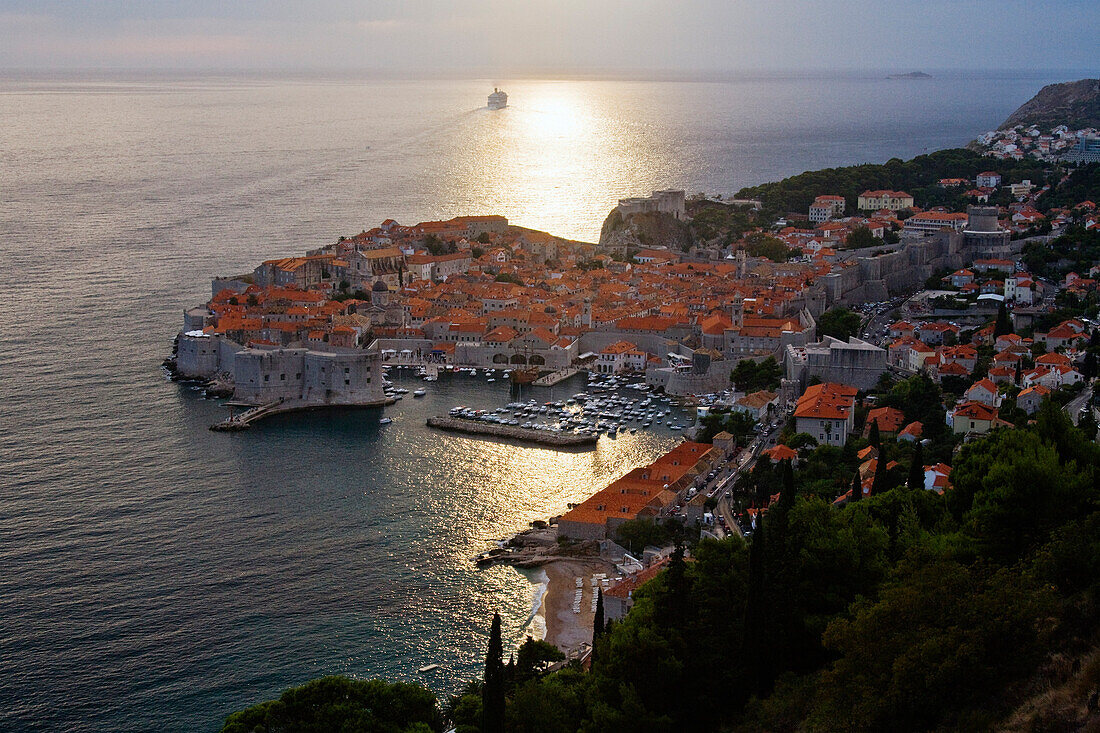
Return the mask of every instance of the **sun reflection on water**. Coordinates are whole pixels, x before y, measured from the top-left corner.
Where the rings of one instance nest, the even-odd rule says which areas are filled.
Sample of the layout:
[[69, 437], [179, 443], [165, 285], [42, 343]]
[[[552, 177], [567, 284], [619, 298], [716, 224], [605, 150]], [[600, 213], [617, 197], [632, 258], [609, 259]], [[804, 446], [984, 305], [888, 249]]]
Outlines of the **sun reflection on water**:
[[[475, 192], [486, 199], [481, 206], [484, 210], [504, 214], [527, 226], [560, 234], [578, 231], [578, 221], [600, 220], [613, 203], [606, 194], [613, 189], [623, 196], [646, 193], [652, 171], [646, 172], [643, 162], [654, 158], [656, 142], [647, 134], [646, 125], [628, 121], [616, 101], [584, 84], [557, 82], [523, 82], [509, 88], [510, 107], [497, 111], [482, 110], [465, 120], [469, 137], [482, 143], [459, 151], [447, 184], [456, 191]], [[637, 190], [620, 190], [622, 180], [630, 180]]]

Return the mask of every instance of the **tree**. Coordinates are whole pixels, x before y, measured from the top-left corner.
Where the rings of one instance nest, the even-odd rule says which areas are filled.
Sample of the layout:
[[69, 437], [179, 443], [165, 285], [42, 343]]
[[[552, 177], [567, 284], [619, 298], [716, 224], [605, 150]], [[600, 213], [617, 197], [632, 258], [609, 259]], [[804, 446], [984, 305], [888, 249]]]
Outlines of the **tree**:
[[859, 471], [857, 470], [854, 475], [852, 480], [850, 501], [853, 502], [858, 501], [862, 499], [862, 480]]
[[871, 446], [881, 454], [881, 444], [880, 429], [877, 420], [873, 420], [870, 425], [868, 441]]
[[[1094, 495], [1091, 474], [1098, 459], [1073, 426], [1061, 423], [1064, 413], [1048, 402], [1040, 412], [1037, 421], [1043, 420], [1043, 409], [1053, 413], [1049, 429], [1040, 424], [1037, 430], [1012, 430], [996, 431], [982, 440], [964, 446], [956, 461], [951, 477], [954, 488], [948, 495], [948, 505], [962, 522], [965, 529], [986, 555], [1005, 561], [1043, 542], [1055, 527], [1081, 514]], [[1046, 430], [1049, 437], [1039, 435]]]
[[835, 729], [837, 720], [844, 720], [848, 730], [925, 731], [935, 729], [964, 729], [972, 726], [950, 722], [969, 709], [986, 710], [1005, 684], [1032, 669], [1041, 652], [1036, 623], [1051, 606], [1048, 592], [1021, 573], [1008, 570], [987, 570], [980, 565], [970, 568], [952, 560], [926, 556], [903, 562], [876, 602], [864, 601], [855, 605], [853, 619], [838, 616], [823, 635], [826, 645], [840, 656], [824, 673], [818, 685], [819, 694], [808, 729]]
[[817, 323], [819, 337], [830, 336], [844, 341], [858, 333], [861, 322], [859, 315], [842, 306], [838, 306], [830, 309], [821, 315]]
[[780, 240], [762, 232], [752, 232], [744, 238], [744, 247], [748, 255], [755, 257], [763, 257], [776, 262], [785, 262], [791, 257], [793, 250]]
[[994, 340], [1000, 336], [1013, 333], [1012, 325], [1008, 317], [1005, 304], [1002, 301], [999, 305], [996, 320], [994, 325], [993, 336]]
[[624, 522], [616, 529], [616, 541], [632, 552], [641, 552], [648, 546], [662, 547], [669, 543], [671, 538], [668, 530], [651, 519], [640, 518]]
[[758, 695], [763, 695], [768, 687], [765, 639], [765, 623], [766, 615], [765, 598], [765, 572], [764, 567], [766, 547], [766, 533], [764, 523], [759, 521], [750, 545], [749, 564], [749, 581], [746, 608], [745, 612], [742, 656], [745, 660], [751, 689]]
[[446, 244], [436, 234], [428, 234], [422, 239], [421, 243], [430, 254], [434, 256], [438, 256], [444, 254], [447, 250]]
[[1093, 411], [1090, 407], [1078, 420], [1077, 428], [1087, 440], [1095, 441], [1098, 429], [1098, 425], [1094, 415]]
[[482, 733], [504, 733], [505, 698], [505, 688], [501, 626], [501, 619], [499, 613], [494, 613], [484, 671], [482, 723]]
[[783, 375], [783, 370], [774, 357], [769, 356], [759, 362], [749, 359], [741, 359], [731, 372], [731, 380], [739, 391], [753, 392], [765, 389], [774, 389], [778, 387]]
[[551, 664], [565, 659], [565, 655], [554, 645], [542, 640], [537, 640], [528, 636], [519, 649], [515, 661], [513, 679], [515, 685], [519, 686], [529, 680], [543, 675]]
[[888, 487], [887, 483], [888, 477], [887, 462], [884, 454], [881, 452], [876, 460], [876, 467], [872, 482], [871, 495], [877, 496], [886, 491]]
[[864, 226], [854, 228], [845, 241], [847, 248], [852, 249], [858, 249], [875, 247], [879, 247], [885, 244], [884, 240], [874, 236], [868, 227]]
[[304, 685], [286, 690], [278, 699], [258, 704], [228, 716], [221, 733], [252, 733], [256, 731], [301, 731], [306, 732], [337, 731], [387, 731], [411, 733], [443, 730], [443, 721], [434, 695], [424, 687], [405, 683], [389, 683], [382, 680], [356, 680], [341, 676], [330, 676], [311, 681]]
[[1082, 363], [1081, 372], [1084, 377], [1090, 380], [1096, 377], [1098, 372], [1097, 363], [1097, 354], [1092, 350], [1086, 351], [1086, 353]]
[[910, 465], [907, 483], [908, 488], [914, 491], [924, 489], [923, 449], [919, 441], [914, 449]]
[[593, 647], [595, 647], [595, 642], [604, 632], [605, 623], [604, 614], [604, 604], [603, 600], [602, 589], [597, 589], [597, 601], [593, 624]]

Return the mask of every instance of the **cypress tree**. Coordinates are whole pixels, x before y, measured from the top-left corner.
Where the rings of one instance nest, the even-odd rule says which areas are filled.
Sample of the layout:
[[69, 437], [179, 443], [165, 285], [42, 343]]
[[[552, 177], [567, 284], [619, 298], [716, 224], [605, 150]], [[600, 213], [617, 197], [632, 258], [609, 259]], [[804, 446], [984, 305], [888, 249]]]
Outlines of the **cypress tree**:
[[505, 712], [505, 688], [501, 626], [501, 619], [499, 613], [494, 613], [490, 635], [489, 646], [486, 658], [484, 676], [482, 722], [481, 733], [503, 733]]
[[907, 481], [907, 485], [910, 490], [917, 490], [925, 488], [924, 487], [923, 446], [918, 442], [913, 453]]
[[765, 530], [763, 521], [758, 521], [749, 550], [749, 573], [744, 626], [743, 653], [748, 671], [748, 685], [751, 691], [761, 696], [765, 694], [768, 683], [768, 677], [765, 656], [765, 585], [764, 556], [766, 549]]
[[1021, 383], [1023, 368], [1023, 361], [1022, 356], [1017, 362], [1015, 369], [1015, 383], [1018, 387]]
[[881, 453], [881, 445], [880, 430], [877, 419], [871, 422], [869, 433], [869, 444], [874, 447], [877, 452]]
[[764, 559], [764, 584], [765, 634], [767, 649], [765, 687], [769, 689], [775, 678], [782, 671], [798, 667], [801, 655], [799, 639], [801, 635], [802, 623], [795, 610], [799, 607], [796, 593], [799, 583], [799, 567], [800, 545], [791, 531], [790, 519], [797, 497], [792, 466], [788, 459], [779, 464], [778, 471], [781, 487], [779, 499], [770, 507], [765, 519], [768, 531], [768, 544]]
[[602, 589], [597, 588], [596, 609], [593, 624], [593, 630], [591, 651], [590, 658], [590, 669], [594, 669], [600, 655], [599, 648], [605, 632], [604, 609]]
[[1096, 352], [1092, 351], [1087, 351], [1081, 369], [1082, 375], [1088, 379], [1092, 379], [1097, 375], [1098, 369]]
[[593, 647], [595, 646], [596, 640], [605, 632], [605, 620], [604, 603], [602, 593], [602, 588], [597, 588], [597, 595], [595, 615], [593, 625]]
[[886, 490], [887, 475], [886, 460], [884, 455], [881, 452], [876, 460], [876, 468], [872, 483], [871, 495], [876, 496]]
[[1002, 335], [1008, 334], [1013, 332], [1011, 323], [1008, 317], [1006, 308], [1003, 301], [999, 306], [993, 332], [994, 341], [998, 337]]
[[858, 501], [862, 499], [862, 484], [859, 471], [857, 470], [854, 475], [851, 490], [851, 495], [850, 502]]

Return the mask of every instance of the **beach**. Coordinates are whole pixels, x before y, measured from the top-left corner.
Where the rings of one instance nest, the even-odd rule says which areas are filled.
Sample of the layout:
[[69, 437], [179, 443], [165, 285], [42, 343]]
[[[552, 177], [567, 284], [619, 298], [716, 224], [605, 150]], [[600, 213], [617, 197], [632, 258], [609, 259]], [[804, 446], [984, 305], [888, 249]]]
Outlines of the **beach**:
[[[547, 563], [542, 568], [548, 577], [548, 586], [539, 612], [545, 622], [546, 640], [567, 653], [578, 650], [581, 645], [591, 643], [593, 621], [591, 576], [596, 573], [614, 574], [615, 568], [612, 563], [596, 559], [562, 560]], [[573, 612], [577, 577], [584, 579], [580, 614]]]

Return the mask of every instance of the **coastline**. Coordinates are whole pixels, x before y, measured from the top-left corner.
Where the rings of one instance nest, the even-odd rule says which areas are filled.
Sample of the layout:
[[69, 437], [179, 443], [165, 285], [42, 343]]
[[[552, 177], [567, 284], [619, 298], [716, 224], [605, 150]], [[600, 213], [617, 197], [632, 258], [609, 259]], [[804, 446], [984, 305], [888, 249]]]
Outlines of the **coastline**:
[[[591, 575], [595, 573], [612, 573], [615, 569], [613, 563], [597, 559], [554, 560], [542, 566], [547, 578], [547, 587], [538, 611], [545, 624], [545, 640], [555, 645], [568, 655], [591, 643], [594, 615], [591, 608], [592, 588], [590, 584]], [[581, 613], [573, 613], [573, 604], [577, 588], [575, 582], [577, 576], [583, 579]]]

